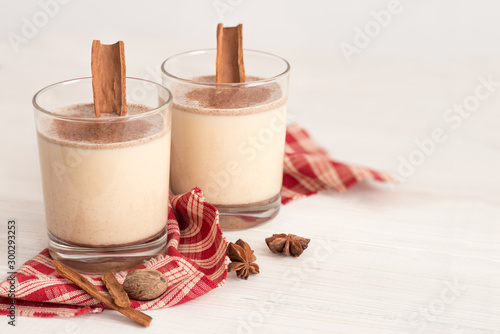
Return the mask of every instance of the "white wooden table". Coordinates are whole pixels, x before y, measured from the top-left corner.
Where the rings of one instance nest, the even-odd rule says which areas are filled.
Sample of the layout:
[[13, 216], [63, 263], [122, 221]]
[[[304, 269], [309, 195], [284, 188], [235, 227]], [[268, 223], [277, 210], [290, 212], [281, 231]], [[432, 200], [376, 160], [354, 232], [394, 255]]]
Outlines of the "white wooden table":
[[[262, 272], [243, 281], [230, 274], [225, 285], [194, 301], [171, 308], [148, 312], [154, 319], [148, 332], [161, 333], [354, 333], [500, 334], [500, 152], [500, 85], [455, 129], [457, 118], [452, 122], [443, 119], [447, 109], [473, 95], [481, 77], [500, 81], [499, 61], [455, 62], [377, 61], [360, 58], [348, 66], [344, 60], [315, 54], [288, 54], [292, 69], [289, 111], [291, 120], [302, 125], [337, 159], [398, 173], [401, 157], [422, 163], [396, 187], [365, 182], [340, 195], [332, 191], [287, 204], [273, 222], [249, 230], [225, 232], [229, 242], [242, 238], [254, 248]], [[17, 219], [18, 265], [22, 264], [47, 246], [47, 240], [31, 98], [37, 90], [56, 81], [90, 74], [90, 41], [84, 37], [61, 35], [32, 42], [27, 51], [15, 56], [8, 54], [0, 62], [0, 217], [1, 221], [0, 278], [6, 278], [6, 224], [8, 217]], [[114, 311], [69, 318], [45, 319], [18, 317], [16, 329], [8, 326], [5, 316], [0, 319], [1, 333], [87, 333], [96, 332], [131, 333], [140, 330]], [[147, 77], [152, 68], [172, 51], [149, 40], [129, 38], [128, 67], [129, 75]], [[313, 239], [301, 258], [284, 258], [269, 252], [263, 238], [281, 232], [298, 234]], [[414, 140], [425, 141], [438, 128], [442, 128], [447, 139], [421, 160]], [[0, 41], [0, 47], [10, 47], [5, 41]], [[144, 51], [133, 50], [140, 45]]]

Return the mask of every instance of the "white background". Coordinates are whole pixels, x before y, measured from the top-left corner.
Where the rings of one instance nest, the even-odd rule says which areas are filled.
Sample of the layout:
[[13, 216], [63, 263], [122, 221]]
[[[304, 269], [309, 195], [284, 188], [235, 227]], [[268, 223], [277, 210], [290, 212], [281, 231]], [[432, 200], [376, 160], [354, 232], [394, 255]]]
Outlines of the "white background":
[[[230, 242], [242, 237], [254, 247], [263, 273], [244, 282], [229, 278], [225, 287], [185, 305], [153, 313], [153, 332], [194, 328], [208, 332], [245, 333], [241, 323], [269, 298], [270, 290], [285, 291], [285, 303], [275, 305], [251, 330], [257, 332], [414, 333], [474, 333], [491, 334], [500, 329], [500, 191], [500, 85], [454, 129], [444, 118], [450, 108], [472, 96], [482, 77], [500, 81], [500, 2], [492, 0], [401, 0], [397, 14], [348, 60], [341, 51], [342, 42], [354, 45], [356, 31], [376, 22], [372, 13], [387, 9], [391, 1], [200, 0], [192, 1], [70, 1], [51, 8], [53, 18], [46, 15], [39, 1], [0, 1], [0, 219], [5, 223], [8, 217], [19, 219], [18, 262], [23, 263], [46, 246], [41, 187], [31, 98], [38, 89], [61, 80], [90, 75], [90, 49], [93, 38], [108, 43], [124, 40], [128, 75], [159, 80], [158, 66], [166, 57], [180, 52], [215, 46], [216, 23], [244, 24], [244, 47], [272, 52], [286, 58], [292, 64], [289, 119], [302, 125], [337, 159], [401, 174], [401, 159], [422, 156], [415, 141], [425, 142], [436, 128], [444, 130], [447, 139], [433, 148], [396, 189], [365, 183], [341, 195], [331, 192], [288, 204], [275, 221], [253, 230], [225, 233]], [[282, 259], [269, 255], [261, 240], [280, 231], [312, 237], [311, 250], [319, 247], [315, 241], [330, 238], [340, 250], [303, 279], [300, 291], [289, 291], [279, 277], [286, 268], [301, 268], [303, 261], [314, 258], [312, 250], [299, 259]], [[55, 333], [117, 328], [125, 332], [136, 329], [112, 313], [69, 319], [18, 319], [18, 328], [12, 329], [0, 318], [0, 326], [12, 332], [33, 331]], [[467, 287], [453, 302], [445, 303], [439, 295], [454, 280]], [[424, 317], [421, 311], [443, 304], [443, 309]], [[16, 46], [11, 41], [14, 35], [25, 40]], [[26, 36], [26, 25], [39, 25]], [[7, 263], [0, 260], [0, 273]], [[2, 231], [2, 250], [6, 240]], [[198, 325], [191, 324], [198, 317]]]

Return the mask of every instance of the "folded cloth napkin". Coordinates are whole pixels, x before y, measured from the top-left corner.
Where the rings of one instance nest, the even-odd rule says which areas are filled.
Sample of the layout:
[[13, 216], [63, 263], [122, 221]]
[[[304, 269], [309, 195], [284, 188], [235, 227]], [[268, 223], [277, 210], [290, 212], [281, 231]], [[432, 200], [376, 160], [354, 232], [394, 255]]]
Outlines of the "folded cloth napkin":
[[[167, 292], [155, 300], [145, 302], [133, 301], [131, 307], [141, 310], [156, 309], [171, 306], [192, 300], [224, 284], [227, 276], [226, 255], [226, 243], [218, 223], [218, 212], [214, 206], [204, 201], [202, 191], [195, 187], [190, 193], [172, 197], [171, 204], [173, 210], [169, 210], [167, 227], [168, 241], [166, 254], [157, 257], [134, 269], [149, 268], [159, 270], [169, 278]], [[17, 271], [15, 287], [15, 311], [17, 315], [44, 317], [63, 316], [74, 316], [91, 312], [102, 312], [105, 306], [56, 272], [47, 248], [35, 257], [26, 263]], [[10, 314], [10, 302], [8, 298], [11, 282], [7, 280], [0, 285], [0, 315]], [[102, 292], [108, 293], [99, 275], [82, 274], [88, 279]], [[118, 282], [122, 283], [128, 271], [123, 271], [116, 274]]]
[[296, 124], [287, 126], [283, 183], [281, 191], [281, 198], [282, 204], [286, 204], [293, 200], [303, 198], [332, 188], [340, 192], [347, 190], [350, 187], [366, 179], [373, 179], [378, 181], [395, 183], [395, 179], [390, 174], [376, 171], [369, 169], [345, 164], [330, 159], [326, 151], [320, 147], [314, 142], [306, 131]]
[[[190, 301], [224, 284], [227, 276], [227, 267], [225, 259], [226, 242], [218, 225], [218, 212], [215, 207], [204, 201], [203, 194], [200, 189], [195, 188], [189, 193], [173, 197], [167, 226], [168, 242], [166, 253], [157, 257], [134, 269], [143, 268], [157, 269], [169, 277], [169, 285], [166, 293], [155, 300], [145, 302], [133, 301], [131, 307], [143, 310], [163, 308]], [[332, 188], [342, 191], [365, 179], [373, 179], [379, 181], [394, 181], [390, 175], [363, 168], [351, 166], [331, 160], [325, 151], [315, 144], [307, 133], [297, 125], [290, 125], [287, 129], [283, 184], [281, 192], [283, 204]], [[49, 253], [46, 249], [19, 268], [15, 277], [15, 311], [17, 315], [44, 317], [63, 316], [74, 316], [91, 312], [102, 312], [105, 306], [78, 288], [74, 284], [57, 273], [51, 262]], [[11, 301], [8, 297], [11, 281], [7, 280], [0, 284], [0, 315], [9, 314]], [[107, 293], [99, 275], [85, 275], [102, 292]], [[122, 283], [127, 271], [117, 273], [117, 280]]]

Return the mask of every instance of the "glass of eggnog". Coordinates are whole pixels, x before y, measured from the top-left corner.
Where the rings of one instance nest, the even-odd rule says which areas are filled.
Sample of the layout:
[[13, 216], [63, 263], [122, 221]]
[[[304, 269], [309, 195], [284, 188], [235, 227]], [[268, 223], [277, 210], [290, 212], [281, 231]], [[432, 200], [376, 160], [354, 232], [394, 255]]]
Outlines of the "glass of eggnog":
[[166, 229], [169, 206], [169, 179], [171, 124], [171, 94], [164, 86], [141, 79], [126, 78], [127, 112], [123, 117], [112, 113], [102, 113], [99, 118], [95, 116], [93, 101], [92, 78], [81, 78], [54, 84], [39, 91], [33, 98], [37, 131], [46, 218], [49, 240], [49, 249], [52, 257], [84, 272], [116, 271], [131, 267], [164, 251], [167, 237]]
[[280, 193], [283, 175], [283, 164], [286, 130], [286, 111], [290, 65], [283, 58], [264, 52], [244, 50], [246, 81], [239, 83], [215, 83], [216, 48], [183, 53], [169, 58], [162, 63], [163, 83], [173, 93], [172, 116], [172, 135], [170, 187], [173, 194], [181, 194], [195, 187], [201, 188], [207, 201], [215, 205], [219, 211], [220, 226], [225, 229], [247, 228], [268, 221], [277, 215], [280, 207]]

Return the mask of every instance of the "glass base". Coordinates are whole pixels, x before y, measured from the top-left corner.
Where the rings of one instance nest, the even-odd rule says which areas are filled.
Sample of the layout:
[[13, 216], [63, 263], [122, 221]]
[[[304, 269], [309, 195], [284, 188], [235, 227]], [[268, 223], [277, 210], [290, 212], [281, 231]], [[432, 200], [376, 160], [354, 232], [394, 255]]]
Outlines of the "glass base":
[[223, 230], [242, 229], [253, 227], [272, 220], [278, 213], [280, 209], [281, 201], [280, 193], [270, 199], [260, 202], [244, 205], [215, 205], [219, 212], [219, 225]]
[[132, 268], [157, 255], [165, 252], [167, 240], [167, 232], [165, 228], [164, 230], [153, 237], [139, 244], [110, 247], [98, 247], [94, 248], [71, 245], [57, 238], [49, 232], [49, 251], [53, 259], [61, 262], [81, 272], [88, 273], [94, 273], [115, 272]]

